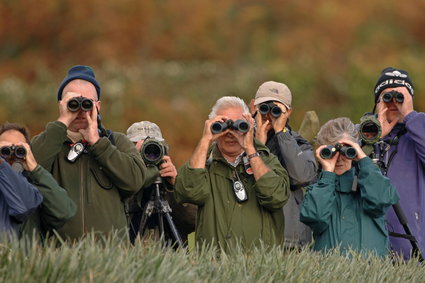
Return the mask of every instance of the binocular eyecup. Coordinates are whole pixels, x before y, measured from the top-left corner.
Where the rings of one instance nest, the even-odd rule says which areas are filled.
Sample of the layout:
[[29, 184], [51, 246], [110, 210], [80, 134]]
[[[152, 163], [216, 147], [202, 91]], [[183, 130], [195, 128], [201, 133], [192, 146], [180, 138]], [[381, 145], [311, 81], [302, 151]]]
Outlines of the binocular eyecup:
[[80, 109], [86, 112], [91, 111], [94, 105], [94, 104], [92, 100], [81, 96], [82, 97], [76, 97], [72, 98], [67, 102], [67, 106], [68, 110], [72, 112], [76, 112], [80, 110]]
[[14, 157], [18, 159], [23, 159], [25, 158], [27, 153], [26, 149], [22, 146], [17, 146], [11, 145], [13, 146], [4, 146], [0, 148], [0, 153], [1, 157], [7, 160], [8, 160]]
[[282, 113], [282, 112], [281, 108], [274, 103], [273, 102], [269, 102], [267, 103], [261, 103], [259, 106], [259, 110], [260, 114], [265, 115], [266, 115], [270, 112], [273, 117], [278, 118]]
[[330, 159], [338, 152], [344, 156], [349, 159], [353, 159], [357, 157], [357, 153], [354, 147], [343, 145], [339, 143], [338, 143], [334, 145], [329, 145], [321, 150], [320, 153], [320, 157], [324, 159]]
[[227, 120], [223, 122], [218, 121], [213, 123], [211, 126], [211, 131], [213, 134], [217, 134], [222, 132], [228, 129], [235, 130], [236, 130], [242, 133], [245, 133], [249, 131], [249, 123], [244, 120], [237, 120], [235, 121], [231, 120]]
[[384, 102], [388, 103], [391, 102], [395, 97], [396, 102], [401, 103], [405, 102], [404, 101], [404, 95], [397, 91], [393, 90], [384, 94], [383, 93], [382, 99]]

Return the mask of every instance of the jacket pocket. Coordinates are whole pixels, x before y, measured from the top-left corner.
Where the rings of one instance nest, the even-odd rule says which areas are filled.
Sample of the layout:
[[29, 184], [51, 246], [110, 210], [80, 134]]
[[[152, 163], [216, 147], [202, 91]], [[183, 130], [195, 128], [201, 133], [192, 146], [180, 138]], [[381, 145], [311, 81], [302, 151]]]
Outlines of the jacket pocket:
[[110, 190], [113, 188], [113, 184], [109, 177], [108, 177], [104, 171], [103, 171], [101, 166], [92, 166], [90, 169], [95, 178], [97, 183], [104, 189], [106, 190]]

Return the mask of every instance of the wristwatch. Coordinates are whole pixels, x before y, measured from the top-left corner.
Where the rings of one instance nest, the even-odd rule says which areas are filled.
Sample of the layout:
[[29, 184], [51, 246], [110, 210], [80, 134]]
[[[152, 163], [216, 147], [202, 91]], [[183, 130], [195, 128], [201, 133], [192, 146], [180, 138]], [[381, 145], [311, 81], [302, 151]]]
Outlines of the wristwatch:
[[260, 156], [259, 152], [255, 152], [255, 153], [248, 155], [247, 157], [249, 161], [253, 158], [257, 157], [261, 157]]

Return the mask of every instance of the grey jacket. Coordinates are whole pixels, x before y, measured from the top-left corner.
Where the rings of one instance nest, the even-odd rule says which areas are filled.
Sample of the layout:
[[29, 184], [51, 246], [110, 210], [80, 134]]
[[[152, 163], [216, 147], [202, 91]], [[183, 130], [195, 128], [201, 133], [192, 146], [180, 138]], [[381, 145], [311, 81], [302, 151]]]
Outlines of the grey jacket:
[[269, 131], [267, 138], [266, 145], [273, 154], [277, 156], [282, 166], [287, 170], [290, 180], [290, 185], [291, 191], [289, 199], [283, 209], [285, 218], [285, 244], [290, 247], [301, 246], [311, 241], [311, 232], [309, 228], [299, 221], [300, 210], [300, 206], [303, 200], [303, 192], [302, 187], [312, 183], [316, 180], [317, 168], [312, 147], [307, 140], [306, 140], [297, 133], [289, 129], [285, 132], [280, 132], [275, 134], [273, 130]]

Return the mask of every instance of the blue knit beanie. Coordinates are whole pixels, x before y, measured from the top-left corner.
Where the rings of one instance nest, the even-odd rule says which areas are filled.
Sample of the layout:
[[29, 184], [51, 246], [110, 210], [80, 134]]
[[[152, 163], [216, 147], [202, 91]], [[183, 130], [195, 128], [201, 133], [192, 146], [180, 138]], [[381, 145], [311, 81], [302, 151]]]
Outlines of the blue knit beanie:
[[401, 69], [397, 69], [392, 67], [388, 67], [383, 69], [379, 77], [374, 89], [375, 103], [376, 104], [379, 97], [383, 90], [389, 88], [402, 87], [406, 87], [409, 93], [413, 98], [414, 94], [414, 89], [413, 84], [411, 80], [407, 71]]
[[95, 77], [95, 75], [92, 68], [88, 66], [78, 65], [77, 66], [73, 66], [70, 70], [69, 68], [68, 74], [64, 79], [60, 85], [57, 95], [58, 101], [62, 99], [62, 94], [63, 90], [67, 84], [73, 80], [78, 79], [84, 80], [89, 82], [93, 84], [95, 86], [98, 97], [98, 100], [100, 100], [101, 89]]

